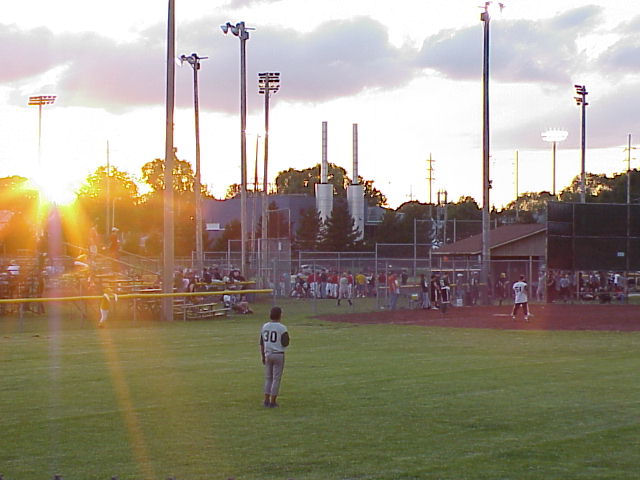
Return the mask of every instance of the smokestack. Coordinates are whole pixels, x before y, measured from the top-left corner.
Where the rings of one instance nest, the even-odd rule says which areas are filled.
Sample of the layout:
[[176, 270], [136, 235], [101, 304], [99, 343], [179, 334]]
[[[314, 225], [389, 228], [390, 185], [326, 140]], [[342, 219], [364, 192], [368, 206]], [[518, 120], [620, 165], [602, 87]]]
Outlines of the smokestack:
[[316, 208], [318, 211], [323, 222], [327, 220], [331, 216], [333, 208], [333, 185], [328, 183], [328, 170], [327, 147], [327, 121], [322, 122], [322, 156], [320, 176], [320, 183], [315, 184], [316, 202]]
[[325, 184], [328, 182], [328, 166], [327, 143], [327, 123], [325, 120], [322, 124], [322, 156], [320, 183]]
[[347, 199], [349, 211], [354, 222], [354, 225], [359, 231], [358, 240], [362, 239], [364, 235], [365, 212], [364, 191], [364, 186], [359, 184], [358, 177], [358, 125], [353, 123], [353, 174], [352, 184], [347, 187]]
[[358, 124], [354, 123], [352, 128], [353, 136], [353, 170], [352, 174], [353, 174], [352, 184], [356, 185], [359, 184], [358, 175]]

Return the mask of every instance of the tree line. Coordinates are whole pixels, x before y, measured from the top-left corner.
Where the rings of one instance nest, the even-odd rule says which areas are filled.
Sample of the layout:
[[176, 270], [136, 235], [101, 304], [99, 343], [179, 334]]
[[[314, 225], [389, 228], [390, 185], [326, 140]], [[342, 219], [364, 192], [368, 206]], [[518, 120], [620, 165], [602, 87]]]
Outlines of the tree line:
[[[77, 197], [73, 206], [58, 208], [56, 213], [60, 218], [64, 240], [82, 245], [85, 232], [95, 225], [99, 233], [106, 237], [110, 226], [117, 226], [121, 232], [123, 250], [157, 257], [162, 252], [163, 218], [163, 195], [165, 187], [165, 166], [162, 158], [143, 164], [140, 185], [131, 174], [114, 167], [101, 166], [88, 176], [76, 193]], [[385, 208], [381, 221], [374, 227], [357, 232], [346, 202], [346, 188], [352, 181], [341, 166], [329, 164], [329, 180], [334, 186], [334, 210], [324, 223], [314, 207], [301, 213], [296, 230], [290, 232], [286, 219], [270, 214], [268, 237], [290, 235], [294, 249], [308, 251], [320, 250], [331, 251], [370, 250], [378, 243], [413, 243], [418, 235], [420, 242], [431, 242], [437, 226], [442, 224], [444, 207], [412, 201], [404, 203], [394, 210], [386, 207], [387, 197], [374, 186], [374, 182], [359, 177], [358, 182], [364, 186], [366, 206]], [[35, 250], [37, 246], [37, 233], [47, 229], [46, 215], [38, 212], [38, 194], [22, 176], [0, 177], [0, 247], [5, 255], [23, 249]], [[195, 174], [190, 162], [175, 159], [173, 173], [175, 250], [177, 256], [189, 256], [195, 248]], [[491, 209], [491, 220], [498, 223], [534, 223], [544, 221], [547, 201], [579, 202], [580, 180], [578, 176], [556, 198], [548, 192], [525, 193], [501, 209]], [[601, 203], [625, 203], [627, 194], [627, 173], [610, 176], [599, 174], [586, 174], [587, 201]], [[290, 169], [279, 172], [269, 194], [315, 194], [315, 186], [320, 180], [320, 164], [302, 170]], [[477, 232], [482, 213], [477, 201], [468, 195], [446, 204], [446, 218], [463, 222], [460, 228], [470, 224], [468, 235]], [[215, 241], [208, 242], [205, 235], [204, 246], [207, 251], [226, 251], [228, 240], [240, 239], [240, 221], [235, 220], [224, 226], [224, 233]], [[636, 169], [630, 173], [632, 202], [640, 200], [640, 175]], [[235, 184], [228, 187], [225, 199], [239, 195], [239, 185]], [[201, 186], [203, 199], [215, 199], [205, 184]], [[255, 237], [260, 238], [262, 219], [258, 219]], [[271, 202], [268, 210], [276, 210], [277, 206]]]

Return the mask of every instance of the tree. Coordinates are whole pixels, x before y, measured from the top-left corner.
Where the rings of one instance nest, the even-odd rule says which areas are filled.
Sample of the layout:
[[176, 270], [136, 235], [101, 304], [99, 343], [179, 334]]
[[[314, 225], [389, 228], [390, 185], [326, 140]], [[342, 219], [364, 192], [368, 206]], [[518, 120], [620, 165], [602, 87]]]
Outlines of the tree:
[[225, 199], [230, 199], [235, 198], [240, 195], [241, 186], [237, 183], [235, 183], [228, 186], [225, 195]]
[[[320, 182], [320, 163], [315, 166], [302, 170], [290, 169], [280, 172], [276, 178], [276, 190], [278, 194], [300, 194], [315, 195], [315, 185]], [[329, 162], [328, 169], [328, 182], [333, 185], [336, 197], [342, 198], [346, 198], [347, 187], [351, 182], [344, 168]], [[386, 204], [387, 199], [378, 189], [373, 186], [373, 180], [365, 180], [359, 176], [359, 181], [364, 187], [365, 200], [369, 206], [382, 206]]]
[[38, 215], [37, 209], [38, 199], [37, 190], [31, 186], [26, 178], [18, 176], [0, 178], [0, 198], [2, 202], [0, 213], [4, 222], [0, 226], [0, 244], [4, 252], [13, 253], [19, 249], [36, 249], [35, 233], [37, 229]]
[[511, 202], [500, 212], [499, 216], [506, 217], [515, 219], [516, 206], [518, 210], [518, 223], [535, 223], [541, 221], [545, 218], [547, 205], [549, 201], [555, 201], [556, 198], [546, 191], [537, 193], [529, 192], [523, 194], [516, 200]]
[[359, 230], [355, 227], [355, 223], [348, 210], [346, 202], [342, 201], [336, 201], [334, 205], [331, 215], [326, 221], [321, 235], [320, 248], [325, 251], [347, 251], [357, 249], [357, 240], [359, 236]]
[[[195, 177], [191, 163], [176, 158], [174, 163], [173, 176], [174, 202], [174, 226], [175, 238], [174, 242], [176, 254], [188, 257], [195, 248]], [[152, 225], [156, 231], [162, 231], [165, 178], [165, 163], [163, 159], [155, 159], [142, 166], [142, 178], [151, 188], [151, 192], [143, 197], [143, 202], [148, 209], [145, 225]], [[214, 198], [207, 190], [206, 185], [201, 185], [201, 194], [206, 198]]]
[[465, 220], [475, 220], [482, 221], [482, 211], [475, 199], [469, 196], [461, 196], [457, 202], [448, 204], [448, 219]]
[[306, 251], [315, 251], [318, 247], [321, 232], [322, 222], [320, 215], [316, 208], [312, 207], [307, 209], [301, 210], [301, 214], [298, 227], [296, 231], [294, 246], [297, 250]]
[[365, 180], [359, 177], [361, 183], [364, 187], [364, 194], [367, 205], [372, 206], [378, 206], [382, 207], [387, 205], [387, 197], [379, 190], [373, 186], [374, 180]]
[[[142, 228], [135, 207], [141, 201], [137, 185], [130, 174], [111, 166], [108, 171], [106, 166], [100, 166], [92, 173], [88, 175], [78, 191], [78, 204], [89, 220], [96, 225], [98, 231], [107, 234], [106, 230], [107, 220], [107, 209], [115, 220], [117, 226], [123, 230], [139, 232]], [[107, 190], [110, 194], [107, 199]]]
[[406, 243], [407, 241], [401, 227], [401, 216], [395, 210], [386, 210], [382, 218], [382, 222], [377, 227], [375, 231], [374, 238], [374, 243]]
[[228, 247], [228, 240], [238, 240], [238, 245], [241, 238], [241, 225], [240, 221], [236, 219], [232, 221], [226, 225], [222, 234], [216, 241], [213, 247], [213, 251], [227, 251]]

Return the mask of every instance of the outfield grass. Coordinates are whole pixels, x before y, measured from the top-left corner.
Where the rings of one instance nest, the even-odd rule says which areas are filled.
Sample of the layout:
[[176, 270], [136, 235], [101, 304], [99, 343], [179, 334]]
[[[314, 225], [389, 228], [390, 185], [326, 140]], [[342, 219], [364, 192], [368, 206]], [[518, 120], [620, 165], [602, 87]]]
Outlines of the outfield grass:
[[259, 306], [256, 315], [201, 322], [114, 324], [102, 331], [79, 319], [49, 320], [27, 318], [21, 327], [15, 319], [0, 319], [0, 402], [2, 442], [0, 469], [6, 480], [44, 480], [60, 473], [66, 479], [163, 479], [173, 475], [180, 480], [237, 479], [520, 479], [637, 479], [640, 463], [640, 333], [496, 331], [429, 328], [415, 326], [334, 324], [311, 319], [308, 305], [293, 302], [283, 310], [292, 337], [278, 409], [264, 409], [261, 405], [262, 370], [256, 341], [268, 305]]

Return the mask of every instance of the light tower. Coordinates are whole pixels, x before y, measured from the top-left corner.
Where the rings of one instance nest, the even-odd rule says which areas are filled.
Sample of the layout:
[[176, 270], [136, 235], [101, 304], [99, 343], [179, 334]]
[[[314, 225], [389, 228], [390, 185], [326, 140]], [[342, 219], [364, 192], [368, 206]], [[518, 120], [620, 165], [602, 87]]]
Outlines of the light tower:
[[[490, 77], [489, 73], [490, 31], [490, 7], [495, 3], [491, 1], [487, 1], [484, 5], [480, 18], [483, 23], [483, 123], [483, 188], [482, 225], [481, 248], [481, 272], [482, 294], [482, 303], [489, 304], [490, 250], [490, 241], [489, 237], [490, 231], [490, 161], [489, 82]], [[498, 3], [501, 12], [504, 7], [503, 3]]]
[[203, 239], [202, 199], [201, 184], [200, 140], [199, 115], [199, 101], [198, 78], [198, 72], [201, 67], [200, 61], [209, 57], [199, 57], [195, 52], [190, 55], [181, 55], [180, 59], [182, 63], [186, 62], [192, 67], [194, 76], [194, 106], [195, 128], [195, 183], [194, 188], [195, 192], [195, 220], [196, 226], [195, 230], [196, 260], [196, 267], [198, 275], [202, 275], [202, 271], [204, 266]]
[[568, 137], [568, 132], [564, 130], [556, 129], [548, 129], [541, 134], [543, 140], [552, 144], [552, 194], [555, 198], [556, 194], [556, 157], [557, 143], [564, 141]]
[[573, 98], [576, 100], [577, 105], [581, 107], [581, 168], [580, 191], [581, 204], [586, 202], [586, 173], [585, 164], [586, 136], [586, 106], [589, 104], [585, 101], [588, 94], [584, 85], [575, 85], [577, 96]]
[[270, 95], [278, 92], [280, 85], [280, 72], [264, 72], [258, 74], [258, 81], [259, 93], [264, 95], [265, 101], [265, 116], [264, 149], [263, 174], [262, 211], [262, 241], [261, 258], [264, 269], [268, 264], [268, 167], [269, 145], [269, 124], [270, 102]]
[[56, 96], [49, 95], [51, 96], [33, 96], [29, 97], [28, 106], [38, 106], [38, 166], [40, 169], [41, 155], [41, 143], [42, 121], [42, 107], [45, 105], [49, 105], [54, 103], [56, 99]]
[[240, 102], [241, 132], [241, 181], [240, 185], [241, 215], [241, 270], [246, 276], [246, 256], [247, 222], [246, 202], [247, 194], [247, 169], [246, 146], [246, 42], [249, 38], [249, 30], [254, 30], [251, 28], [247, 28], [244, 22], [240, 22], [234, 25], [229, 22], [221, 26], [222, 33], [226, 34], [230, 31], [234, 35], [240, 39]]

